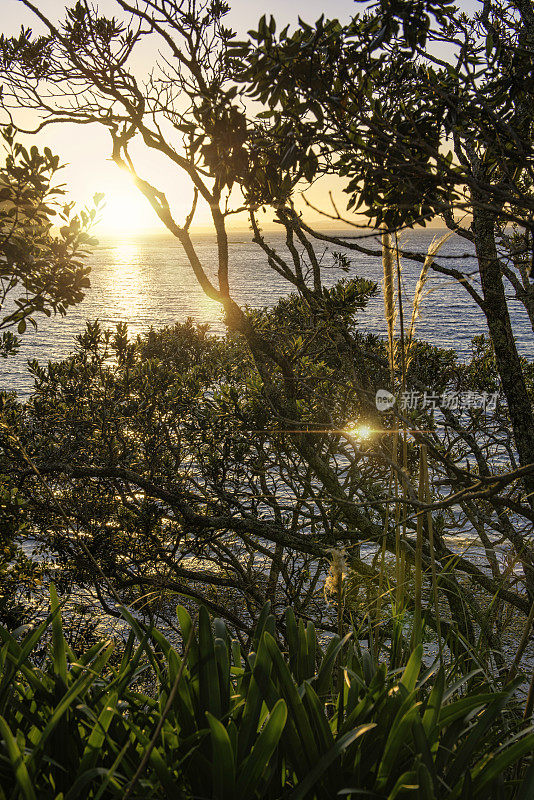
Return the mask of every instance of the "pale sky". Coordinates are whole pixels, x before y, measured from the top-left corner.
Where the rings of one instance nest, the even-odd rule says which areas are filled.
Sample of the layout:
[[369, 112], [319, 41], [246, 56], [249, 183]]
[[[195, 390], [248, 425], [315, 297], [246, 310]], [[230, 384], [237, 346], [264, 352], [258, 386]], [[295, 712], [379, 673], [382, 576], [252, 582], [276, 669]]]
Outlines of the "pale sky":
[[[48, 145], [67, 166], [61, 173], [61, 181], [67, 185], [70, 197], [80, 204], [90, 201], [95, 192], [105, 192], [106, 206], [98, 233], [107, 234], [115, 227], [119, 233], [164, 229], [148, 204], [109, 158], [110, 140], [106, 131], [99, 125], [83, 126], [60, 124], [48, 128], [31, 141], [41, 146]], [[311, 24], [324, 12], [326, 16], [347, 20], [362, 5], [345, 0], [306, 0], [306, 2], [288, 3], [281, 0], [271, 0], [268, 10], [256, 0], [228, 0], [232, 10], [226, 18], [226, 24], [242, 35], [255, 26], [262, 13], [273, 14], [280, 30], [286, 23], [296, 23], [299, 15]], [[169, 172], [168, 164], [164, 160], [148, 162], [141, 157], [138, 170], [149, 179], [167, 192], [178, 222], [182, 221], [190, 201], [190, 192], [186, 181]], [[1, 12], [0, 30], [6, 35], [17, 34], [21, 25], [40, 31], [38, 22], [19, 0], [0, 0]], [[330, 180], [311, 190], [309, 197], [315, 203], [324, 205], [327, 191], [331, 190], [335, 192], [340, 208], [344, 208], [346, 197], [340, 190], [339, 183]], [[60, 18], [65, 7], [64, 0], [34, 0], [41, 10], [52, 19]], [[103, 0], [98, 5], [100, 10], [110, 16], [121, 16], [121, 9], [111, 0]], [[200, 206], [194, 221], [200, 230], [209, 225], [209, 210]], [[236, 216], [231, 219], [231, 225], [238, 228], [247, 226], [246, 216]], [[463, 0], [458, 5], [464, 10], [475, 8], [478, 0]], [[147, 73], [155, 54], [153, 50], [145, 54]]]

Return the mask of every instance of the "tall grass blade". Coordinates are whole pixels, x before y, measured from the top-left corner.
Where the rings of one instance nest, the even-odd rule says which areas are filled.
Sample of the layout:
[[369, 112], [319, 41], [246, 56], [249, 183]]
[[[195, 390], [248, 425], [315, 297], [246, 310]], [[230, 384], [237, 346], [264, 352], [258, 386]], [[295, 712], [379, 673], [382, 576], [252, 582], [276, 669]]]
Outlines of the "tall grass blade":
[[50, 603], [52, 615], [52, 648], [54, 670], [66, 686], [67, 681], [67, 668], [66, 649], [61, 617], [59, 601], [54, 584], [50, 583]]
[[295, 790], [290, 796], [290, 800], [303, 800], [307, 794], [316, 784], [327, 769], [355, 740], [377, 726], [374, 722], [362, 725], [339, 738], [331, 749], [325, 753], [310, 771], [306, 777], [299, 783]]
[[396, 310], [394, 292], [394, 250], [391, 240], [391, 236], [386, 227], [382, 228], [382, 252], [383, 274], [384, 304], [385, 316], [388, 335], [388, 352], [391, 382], [393, 388], [395, 371], [395, 338], [394, 334], [395, 330]]
[[268, 767], [272, 756], [278, 744], [287, 720], [287, 705], [281, 698], [273, 708], [249, 756], [242, 765], [236, 788], [236, 797], [246, 798], [252, 796], [262, 776]]
[[406, 370], [407, 370], [413, 358], [414, 351], [413, 346], [417, 320], [420, 315], [420, 309], [425, 293], [425, 286], [427, 282], [430, 269], [436, 255], [442, 246], [450, 237], [453, 233], [448, 233], [438, 239], [434, 239], [429, 246], [427, 252], [416, 287], [412, 307], [412, 314], [406, 342]]
[[234, 753], [230, 739], [226, 730], [222, 723], [207, 711], [206, 716], [211, 730], [212, 754], [213, 798], [220, 800], [235, 800], [235, 772]]
[[4, 718], [0, 716], [0, 735], [5, 743], [8, 755], [14, 772], [15, 778], [21, 793], [25, 800], [37, 800], [29, 774], [26, 761], [18, 746], [17, 742]]

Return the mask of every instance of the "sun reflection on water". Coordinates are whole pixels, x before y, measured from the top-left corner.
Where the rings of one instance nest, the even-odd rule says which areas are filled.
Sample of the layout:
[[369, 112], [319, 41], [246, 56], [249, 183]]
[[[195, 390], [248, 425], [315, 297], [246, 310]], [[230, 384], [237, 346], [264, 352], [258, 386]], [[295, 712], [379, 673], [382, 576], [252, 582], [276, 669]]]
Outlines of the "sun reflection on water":
[[116, 316], [125, 320], [136, 319], [144, 306], [143, 298], [148, 289], [147, 280], [140, 257], [139, 245], [132, 241], [120, 241], [111, 248], [109, 299], [113, 302]]
[[[198, 324], [208, 324], [211, 333], [222, 334], [225, 330], [221, 304], [206, 296], [196, 280], [190, 265], [177, 244], [175, 249], [165, 245], [158, 251], [141, 237], [125, 237], [116, 238], [107, 245], [105, 277], [102, 293], [106, 309], [103, 318], [110, 322], [127, 322], [131, 336], [142, 332], [153, 326], [157, 328], [190, 318]], [[203, 265], [212, 269], [213, 254], [203, 254]], [[210, 274], [216, 285], [216, 276]]]

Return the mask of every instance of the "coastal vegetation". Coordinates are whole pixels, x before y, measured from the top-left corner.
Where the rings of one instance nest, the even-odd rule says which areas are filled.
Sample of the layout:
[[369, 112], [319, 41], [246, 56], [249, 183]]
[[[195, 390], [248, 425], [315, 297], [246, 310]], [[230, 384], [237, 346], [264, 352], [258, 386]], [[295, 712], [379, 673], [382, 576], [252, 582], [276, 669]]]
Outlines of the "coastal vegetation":
[[[53, 585], [48, 619], [22, 639], [1, 629], [3, 664], [0, 730], [7, 751], [0, 764], [3, 785], [27, 800], [65, 798], [167, 798], [176, 797], [251, 798], [365, 796], [392, 798], [414, 795], [423, 800], [463, 797], [530, 797], [534, 771], [520, 766], [534, 746], [534, 731], [518, 736], [516, 713], [510, 704], [514, 683], [499, 692], [474, 674], [453, 682], [454, 672], [423, 667], [421, 645], [415, 648], [404, 670], [376, 657], [371, 648], [362, 652], [356, 641], [333, 636], [322, 649], [313, 624], [298, 623], [291, 608], [284, 614], [285, 645], [282, 651], [268, 603], [261, 611], [248, 650], [242, 647], [219, 618], [212, 621], [202, 606], [195, 621], [181, 605], [176, 609], [185, 646], [182, 657], [159, 631], [143, 627], [123, 609], [132, 630], [118, 659], [113, 644], [102, 640], [77, 655], [63, 636], [60, 608]], [[335, 664], [341, 652], [346, 665], [343, 684], [338, 688]], [[51, 627], [50, 652], [43, 658], [39, 651]]]
[[[48, 150], [24, 149], [16, 124], [21, 108], [34, 112], [36, 133], [54, 124], [101, 125], [110, 134], [112, 159], [132, 180], [187, 257], [195, 280], [224, 311], [227, 333], [221, 338], [189, 320], [133, 338], [123, 323], [108, 331], [95, 320], [80, 333], [68, 359], [29, 363], [35, 390], [25, 403], [5, 387], [0, 406], [1, 562], [0, 790], [6, 798], [147, 797], [314, 797], [529, 798], [532, 792], [534, 678], [529, 648], [534, 612], [534, 361], [518, 351], [510, 310], [510, 294], [534, 326], [532, 85], [534, 14], [529, 3], [488, 0], [471, 17], [447, 3], [380, 2], [346, 23], [323, 19], [281, 31], [264, 17], [245, 41], [224, 26], [227, 4], [116, 0], [116, 18], [78, 1], [58, 22], [29, 0], [21, 0], [45, 31], [0, 38], [0, 70], [7, 156], [0, 178], [1, 356], [10, 356], [29, 322], [80, 302], [88, 285], [90, 233], [100, 202], [76, 216], [53, 182], [60, 161]], [[420, 340], [416, 332], [428, 284], [435, 272], [459, 283], [479, 309], [488, 333], [473, 340], [469, 359]], [[228, 245], [228, 222], [246, 211], [254, 244], [292, 292], [267, 309], [240, 306], [234, 299], [237, 275]], [[445, 256], [443, 233], [422, 253], [404, 247], [401, 231], [438, 221], [466, 244], [462, 258]], [[142, 154], [156, 153], [191, 191], [191, 208], [181, 221]], [[383, 267], [384, 338], [365, 332], [366, 306], [381, 288], [359, 273], [358, 255], [380, 259]], [[219, 256], [216, 265], [204, 263], [192, 228], [199, 202], [209, 207]], [[163, 53], [148, 81], [135, 75], [136, 48], [152, 38]], [[305, 192], [333, 174], [346, 194], [346, 212], [333, 196], [318, 208]], [[407, 262], [421, 270], [414, 296], [407, 298], [402, 279]], [[264, 229], [268, 212], [284, 235], [274, 241]], [[310, 212], [346, 231], [311, 223]], [[29, 558], [22, 545], [30, 539], [40, 558]]]

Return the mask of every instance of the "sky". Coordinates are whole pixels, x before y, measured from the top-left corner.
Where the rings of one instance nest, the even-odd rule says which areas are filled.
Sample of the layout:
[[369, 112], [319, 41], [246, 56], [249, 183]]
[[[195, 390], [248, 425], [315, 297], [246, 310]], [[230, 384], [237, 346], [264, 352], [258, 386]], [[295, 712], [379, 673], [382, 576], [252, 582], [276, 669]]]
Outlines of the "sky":
[[[66, 184], [70, 197], [80, 205], [88, 203], [96, 192], [102, 192], [106, 195], [105, 206], [97, 232], [105, 235], [164, 231], [163, 227], [146, 201], [131, 184], [130, 180], [110, 159], [110, 137], [100, 125], [82, 126], [61, 124], [49, 127], [30, 142], [51, 148], [66, 166], [61, 172], [61, 181]], [[323, 14], [345, 21], [355, 12], [357, 5], [349, 0], [308, 0], [296, 3], [282, 0], [271, 0], [266, 13], [265, 6], [255, 0], [229, 0], [231, 10], [226, 19], [227, 26], [231, 27], [241, 36], [254, 27], [263, 13], [273, 14], [280, 30], [286, 24], [296, 24], [299, 15], [311, 24]], [[140, 154], [138, 163], [149, 179], [167, 192], [178, 221], [185, 217], [191, 200], [190, 190], [186, 180], [169, 173], [168, 162], [156, 158], [149, 161]], [[22, 24], [38, 33], [42, 30], [32, 13], [17, 0], [0, 0], [1, 9], [0, 28], [5, 35], [17, 34]], [[340, 183], [333, 179], [325, 179], [308, 193], [309, 200], [326, 208], [329, 190], [334, 193], [341, 209], [346, 202]], [[60, 18], [65, 7], [65, 0], [33, 0], [50, 19]], [[139, 58], [136, 64], [136, 71], [147, 74], [156, 55], [151, 45]], [[209, 210], [200, 204], [193, 227], [203, 231], [210, 227]], [[97, 4], [102, 13], [119, 16], [120, 8], [111, 0], [102, 0]], [[230, 218], [230, 227], [241, 229], [247, 226], [247, 219], [243, 214]], [[459, 5], [466, 10], [476, 5], [476, 0], [464, 0]], [[310, 219], [317, 224], [320, 218], [312, 212]], [[26, 116], [23, 121], [30, 127], [31, 120]]]

